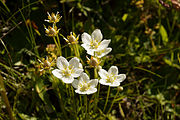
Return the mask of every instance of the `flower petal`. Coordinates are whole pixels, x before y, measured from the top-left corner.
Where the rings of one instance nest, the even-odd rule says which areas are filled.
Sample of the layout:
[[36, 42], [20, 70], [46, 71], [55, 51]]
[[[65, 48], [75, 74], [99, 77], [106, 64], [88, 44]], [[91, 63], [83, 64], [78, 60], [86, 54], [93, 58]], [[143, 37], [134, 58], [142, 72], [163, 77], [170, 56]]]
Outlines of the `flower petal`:
[[117, 81], [122, 82], [126, 79], [126, 75], [124, 74], [120, 74], [115, 77], [117, 77]]
[[97, 88], [91, 88], [87, 90], [86, 93], [86, 94], [90, 95], [88, 94], [92, 94], [96, 92], [97, 92]]
[[109, 74], [118, 75], [118, 70], [117, 66], [111, 66], [109, 70], [108, 71]]
[[56, 63], [58, 68], [60, 69], [64, 69], [65, 67], [69, 66], [69, 65], [68, 61], [63, 57], [61, 56], [57, 58], [57, 63]]
[[74, 68], [74, 72], [70, 75], [74, 77], [79, 77], [83, 71], [84, 70], [80, 68], [76, 68], [75, 70]]
[[93, 79], [89, 81], [89, 85], [92, 87], [96, 87], [98, 83], [98, 79]]
[[74, 91], [77, 93], [80, 94], [87, 94], [86, 91], [83, 92], [78, 89]]
[[85, 50], [89, 50], [90, 49], [90, 45], [88, 44], [81, 44], [81, 45]]
[[103, 57], [112, 51], [112, 48], [105, 48], [105, 50], [96, 51], [95, 54], [98, 58], [102, 58]]
[[111, 83], [107, 83], [105, 79], [100, 79], [99, 82], [100, 84], [109, 86], [110, 84]]
[[120, 82], [114, 81], [116, 82], [110, 83], [109, 87], [110, 86], [112, 87], [116, 87], [120, 86]]
[[79, 59], [76, 57], [72, 58], [69, 62], [69, 65], [75, 67], [73, 68], [78, 68], [79, 66]]
[[100, 69], [98, 73], [99, 75], [102, 79], [107, 79], [108, 72], [106, 70], [102, 69]]
[[90, 44], [91, 38], [91, 37], [88, 33], [84, 32], [81, 36], [82, 42], [85, 44]]
[[73, 82], [74, 80], [74, 78], [72, 76], [66, 77], [63, 76], [61, 79], [64, 83], [69, 84]]
[[77, 89], [78, 88], [78, 84], [80, 82], [76, 79], [72, 82], [72, 86]]
[[89, 77], [86, 73], [82, 73], [80, 76], [80, 79], [78, 80], [86, 82], [87, 84], [89, 81]]
[[112, 40], [103, 40], [98, 47], [98, 50], [102, 50], [108, 47], [108, 46], [111, 41]]
[[62, 77], [61, 70], [57, 69], [56, 69], [52, 71], [52, 74], [58, 78], [61, 79]]
[[99, 29], [95, 29], [92, 34], [91, 36], [93, 40], [95, 40], [99, 42], [101, 41], [103, 37], [101, 31]]
[[92, 56], [94, 56], [94, 50], [90, 49], [88, 49], [87, 51], [87, 55], [88, 54]]

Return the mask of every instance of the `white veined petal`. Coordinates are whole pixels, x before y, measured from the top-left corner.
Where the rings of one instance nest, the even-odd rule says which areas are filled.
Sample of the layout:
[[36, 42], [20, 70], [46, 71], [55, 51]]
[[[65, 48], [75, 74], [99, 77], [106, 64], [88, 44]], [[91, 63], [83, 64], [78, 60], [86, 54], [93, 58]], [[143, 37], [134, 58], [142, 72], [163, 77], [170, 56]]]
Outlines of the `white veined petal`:
[[63, 57], [61, 56], [57, 58], [57, 63], [56, 61], [57, 66], [59, 69], [63, 69], [68, 66], [69, 66], [69, 65], [68, 61]]
[[107, 83], [105, 79], [100, 79], [99, 82], [100, 84], [109, 86], [110, 84], [111, 83]]
[[102, 69], [100, 69], [98, 73], [99, 75], [102, 79], [107, 79], [108, 72], [106, 70]]
[[89, 94], [93, 94], [93, 93], [97, 92], [97, 88], [91, 88], [86, 91], [86, 92], [89, 96]]
[[90, 80], [88, 84], [92, 87], [96, 87], [98, 83], [98, 79], [93, 79], [91, 80]]
[[82, 73], [80, 76], [80, 79], [85, 82], [88, 83], [89, 81], [89, 77], [86, 73]]
[[84, 70], [80, 68], [76, 68], [75, 70], [74, 68], [74, 71], [71, 75], [74, 77], [79, 77], [83, 71]]
[[122, 82], [126, 79], [126, 75], [124, 74], [120, 74], [116, 76], [117, 78], [116, 77], [117, 81]]
[[64, 75], [61, 79], [64, 83], [69, 84], [73, 82], [74, 80], [74, 78], [72, 76], [64, 77]]
[[78, 89], [78, 87], [79, 81], [77, 79], [74, 79], [73, 83], [72, 81], [72, 86], [77, 89]]
[[92, 56], [94, 56], [94, 50], [90, 49], [88, 49], [87, 51], [87, 55], [88, 54]]
[[91, 37], [88, 33], [84, 32], [81, 36], [82, 42], [85, 44], [90, 44], [91, 38]]
[[116, 87], [120, 86], [120, 82], [116, 81], [112, 83], [108, 86], [114, 87]]
[[90, 45], [88, 44], [81, 44], [81, 45], [85, 50], [89, 50], [90, 49]]
[[95, 40], [99, 42], [101, 41], [103, 37], [101, 31], [99, 29], [95, 29], [92, 34], [91, 36], [93, 40]]
[[52, 71], [52, 74], [58, 78], [61, 79], [62, 77], [61, 70], [57, 69], [56, 69]]
[[69, 65], [75, 67], [73, 68], [78, 68], [79, 66], [79, 59], [76, 57], [72, 58], [69, 62]]
[[109, 74], [118, 75], [118, 70], [117, 66], [111, 66], [109, 70], [108, 71]]
[[79, 68], [83, 69], [83, 67], [81, 63], [79, 63]]
[[98, 50], [102, 50], [108, 47], [108, 46], [111, 41], [112, 40], [103, 40], [98, 47]]
[[81, 94], [86, 94], [86, 91], [81, 92], [78, 88], [77, 90], [75, 90], [76, 93]]
[[103, 57], [112, 51], [112, 48], [105, 48], [105, 50], [96, 51], [95, 54], [95, 56], [99, 57], [97, 58], [102, 58]]

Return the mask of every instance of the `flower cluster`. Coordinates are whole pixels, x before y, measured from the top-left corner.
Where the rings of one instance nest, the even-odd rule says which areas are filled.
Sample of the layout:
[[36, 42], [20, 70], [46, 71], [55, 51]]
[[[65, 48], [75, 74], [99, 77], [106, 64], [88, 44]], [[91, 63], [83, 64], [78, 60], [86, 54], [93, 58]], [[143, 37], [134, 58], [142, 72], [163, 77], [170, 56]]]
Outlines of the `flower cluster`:
[[50, 25], [47, 29], [46, 26], [44, 26], [46, 35], [52, 37], [57, 36], [57, 34], [58, 34], [60, 29], [57, 29], [56, 23], [59, 22], [62, 17], [62, 16], [59, 15], [59, 12], [56, 13], [56, 16], [53, 12], [50, 16], [49, 12], [47, 12], [48, 16], [48, 20], [45, 19], [46, 22], [53, 23], [52, 28]]
[[[80, 62], [79, 58], [75, 57], [73, 57], [68, 63], [67, 59], [62, 56], [58, 57], [56, 63], [58, 69], [54, 69], [52, 72], [53, 75], [61, 80], [65, 83], [68, 84], [72, 84], [72, 86], [76, 89], [75, 92], [79, 94], [92, 94], [96, 92], [97, 90], [96, 86], [99, 83], [103, 85], [107, 85], [111, 87], [116, 87], [120, 86], [120, 83], [125, 80], [126, 76], [125, 74], [118, 74], [118, 68], [115, 66], [111, 66], [109, 70], [107, 71], [103, 69], [100, 65], [101, 58], [108, 54], [110, 51], [111, 53], [112, 48], [108, 47], [108, 46], [111, 41], [112, 40], [102, 40], [103, 37], [101, 32], [99, 29], [95, 29], [97, 30], [94, 30], [91, 36], [87, 33], [82, 33], [81, 37], [83, 44], [81, 45], [87, 52], [87, 54], [91, 55], [91, 56], [90, 60], [87, 56], [88, 62], [87, 60], [88, 64], [92, 67], [96, 67], [99, 66], [98, 73], [100, 77], [100, 80], [96, 79], [92, 79], [90, 80], [89, 76], [85, 73], [82, 65]], [[75, 37], [77, 36], [75, 34], [71, 32], [69, 37], [65, 38], [64, 39], [70, 44], [77, 44], [78, 42], [79, 36]]]

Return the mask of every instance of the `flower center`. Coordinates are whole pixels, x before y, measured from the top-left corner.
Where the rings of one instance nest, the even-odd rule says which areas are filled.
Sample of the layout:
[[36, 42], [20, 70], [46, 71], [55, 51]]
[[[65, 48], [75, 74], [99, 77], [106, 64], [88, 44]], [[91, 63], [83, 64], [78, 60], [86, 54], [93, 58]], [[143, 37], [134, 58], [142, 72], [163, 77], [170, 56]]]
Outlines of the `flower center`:
[[110, 74], [112, 75], [108, 75], [106, 81], [108, 83], [113, 83], [115, 80], [116, 79], [114, 75]]
[[91, 40], [91, 41], [90, 45], [91, 49], [97, 49], [99, 45], [99, 42], [96, 40]]
[[86, 91], [91, 87], [87, 84], [89, 83], [85, 83], [85, 82], [81, 84], [80, 87], [80, 91], [82, 92]]
[[63, 75], [63, 76], [67, 77], [72, 76], [70, 75], [75, 72], [74, 71], [72, 68], [74, 67], [70, 67], [70, 66], [66, 68], [62, 71]]

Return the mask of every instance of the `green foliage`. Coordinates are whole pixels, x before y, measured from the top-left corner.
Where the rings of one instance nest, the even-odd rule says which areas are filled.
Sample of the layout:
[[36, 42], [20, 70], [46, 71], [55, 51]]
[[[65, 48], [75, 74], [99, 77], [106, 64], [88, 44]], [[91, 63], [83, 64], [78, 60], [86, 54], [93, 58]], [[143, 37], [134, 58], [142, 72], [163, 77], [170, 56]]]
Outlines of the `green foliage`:
[[[62, 83], [58, 86], [52, 82], [57, 79], [50, 76], [49, 72], [40, 76], [37, 71], [38, 59], [42, 58], [49, 55], [45, 49], [48, 44], [54, 43], [50, 37], [45, 36], [44, 25], [48, 26], [44, 21], [47, 17], [46, 11], [57, 13], [55, 11], [59, 11], [62, 18], [61, 22], [57, 25], [60, 29], [60, 34], [67, 36], [72, 31], [80, 35], [84, 32], [90, 33], [96, 28], [100, 28], [104, 36], [112, 41], [110, 46], [114, 49], [109, 55], [103, 58], [103, 62], [104, 68], [108, 68], [113, 65], [119, 66], [119, 72], [126, 73], [127, 79], [122, 84], [124, 90], [119, 92], [115, 100], [113, 101], [118, 89], [113, 88], [110, 93], [107, 108], [113, 107], [110, 111], [102, 112], [106, 99], [107, 87], [101, 86], [101, 94], [96, 113], [91, 107], [89, 113], [89, 119], [162, 119], [180, 119], [180, 101], [179, 97], [180, 85], [179, 83], [180, 79], [180, 47], [179, 49], [180, 41], [180, 12], [173, 8], [167, 9], [160, 4], [158, 0], [68, 0], [51, 0], [47, 1], [39, 0], [19, 0], [15, 1], [5, 0], [0, 0], [0, 15], [0, 74], [3, 76], [8, 98], [15, 117], [22, 120], [55, 119], [64, 119], [64, 115], [60, 105], [61, 102], [66, 106], [65, 111], [72, 114], [66, 114], [71, 119], [83, 119], [85, 114], [81, 111], [85, 109], [84, 102], [79, 95], [70, 96], [71, 88]], [[69, 52], [72, 50], [62, 37], [60, 37], [62, 48], [62, 53], [66, 58], [70, 58], [75, 55]], [[4, 102], [0, 95], [0, 119], [9, 119]], [[79, 45], [82, 64], [86, 66], [85, 52]], [[94, 98], [88, 95], [89, 107], [94, 103]], [[60, 101], [56, 89], [60, 89], [62, 101]], [[91, 76], [94, 70], [89, 69], [90, 73]], [[74, 98], [76, 103], [70, 102]], [[81, 38], [79, 42], [81, 43]]]

